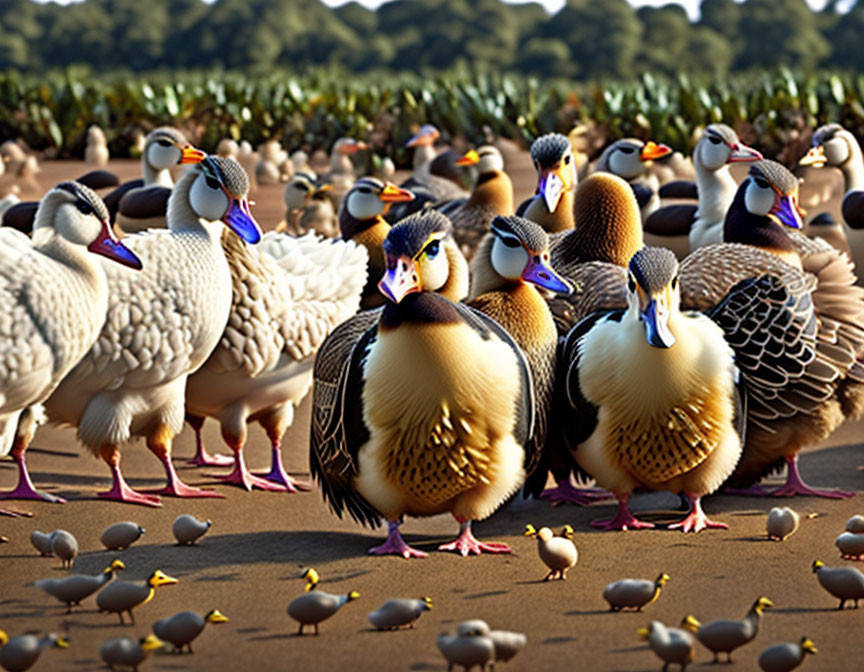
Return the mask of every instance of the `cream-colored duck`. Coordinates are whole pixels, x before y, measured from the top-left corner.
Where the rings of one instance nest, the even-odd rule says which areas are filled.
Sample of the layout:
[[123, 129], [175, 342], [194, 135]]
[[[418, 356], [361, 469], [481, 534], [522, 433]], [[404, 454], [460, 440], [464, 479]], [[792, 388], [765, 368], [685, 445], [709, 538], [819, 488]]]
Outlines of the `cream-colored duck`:
[[528, 524], [523, 535], [536, 537], [538, 541], [538, 551], [540, 558], [549, 569], [549, 572], [543, 580], [547, 581], [557, 579], [566, 580], [566, 572], [577, 564], [578, 558], [578, 552], [575, 545], [569, 537], [564, 535], [555, 537], [550, 527], [543, 527], [538, 531]]
[[713, 653], [713, 663], [721, 662], [718, 654], [726, 653], [726, 663], [732, 663], [731, 656], [733, 651], [753, 641], [758, 634], [762, 616], [765, 610], [773, 608], [773, 602], [765, 597], [760, 597], [753, 604], [743, 620], [717, 620], [703, 625], [691, 617], [686, 618], [697, 628], [696, 637], [700, 643]]
[[288, 156], [277, 139], [270, 139], [259, 147], [260, 159], [255, 169], [257, 183], [263, 185], [276, 185], [290, 179], [294, 175], [293, 165], [290, 161]]
[[431, 598], [426, 597], [419, 599], [389, 599], [382, 606], [368, 614], [368, 619], [371, 625], [380, 630], [389, 630], [398, 629], [406, 626], [413, 629], [415, 623], [424, 612], [432, 609], [432, 603]]
[[166, 469], [167, 485], [161, 493], [181, 497], [221, 496], [216, 492], [186, 486], [179, 478], [171, 460], [172, 440], [183, 428], [186, 378], [205, 362], [223, 334], [231, 310], [232, 280], [220, 239], [225, 224], [251, 245], [260, 241], [261, 233], [248, 208], [248, 178], [236, 161], [209, 156], [180, 179], [169, 199], [168, 230], [155, 230], [128, 239], [128, 245], [144, 260], [145, 270], [136, 276], [106, 268], [110, 297], [108, 314], [96, 343], [45, 404], [51, 418], [78, 427], [78, 439], [96, 456], [100, 456], [112, 470], [112, 488], [100, 497], [153, 506], [160, 505], [158, 497], [135, 492], [126, 484], [120, 469], [120, 446], [141, 435]]
[[723, 225], [726, 213], [735, 196], [738, 186], [729, 169], [729, 164], [739, 162], [749, 162], [762, 159], [762, 155], [757, 151], [743, 144], [733, 129], [724, 124], [710, 124], [694, 148], [693, 160], [696, 176], [699, 202], [697, 206], [684, 205], [661, 208], [653, 213], [646, 222], [645, 229], [649, 244], [667, 246], [676, 250], [680, 259], [685, 248], [680, 242], [682, 236], [687, 236], [690, 251], [723, 240]]
[[639, 611], [659, 598], [662, 588], [671, 579], [667, 573], [662, 573], [653, 581], [638, 579], [622, 579], [609, 584], [604, 588], [603, 597], [610, 606], [610, 611], [616, 612], [625, 609], [632, 609]]
[[617, 175], [629, 183], [635, 194], [640, 208], [641, 218], [643, 222], [660, 207], [660, 182], [656, 175], [649, 172], [652, 162], [670, 154], [672, 150], [666, 145], [634, 138], [625, 138], [615, 142], [605, 149], [594, 167], [594, 172], [607, 172]]
[[124, 581], [117, 581], [110, 583], [97, 594], [96, 602], [100, 612], [118, 613], [120, 624], [124, 624], [123, 612], [128, 613], [132, 624], [136, 623], [133, 614], [134, 609], [147, 603], [153, 599], [156, 589], [164, 585], [178, 584], [178, 580], [165, 574], [160, 570], [155, 570], [144, 583], [135, 583]]
[[522, 203], [516, 211], [517, 214], [541, 225], [547, 233], [555, 233], [572, 229], [574, 225], [573, 213], [574, 193], [577, 182], [577, 174], [571, 144], [567, 137], [558, 133], [551, 133], [539, 137], [533, 141], [530, 150], [531, 157], [538, 175], [538, 184], [535, 196]]
[[492, 663], [495, 658], [495, 646], [493, 641], [489, 636], [489, 626], [483, 621], [475, 620], [460, 625], [456, 634], [443, 633], [439, 634], [436, 640], [437, 647], [448, 663], [448, 671], [452, 671], [455, 665], [459, 665], [467, 672], [477, 666], [482, 670], [486, 670], [486, 665]]
[[354, 165], [351, 158], [356, 153], [367, 149], [367, 143], [343, 136], [337, 140], [331, 148], [330, 159], [330, 170], [322, 178], [323, 183], [331, 185], [331, 189], [327, 192], [327, 196], [332, 200], [335, 210], [339, 210], [344, 200], [355, 181]]
[[306, 591], [290, 603], [287, 610], [289, 616], [299, 623], [298, 635], [303, 635], [304, 628], [308, 625], [313, 626], [313, 631], [316, 637], [319, 633], [319, 624], [333, 616], [344, 605], [359, 598], [359, 593], [355, 591], [342, 595], [335, 595], [318, 590]]
[[189, 611], [180, 612], [168, 618], [157, 621], [152, 626], [153, 633], [161, 640], [172, 644], [176, 653], [183, 653], [184, 646], [190, 654], [193, 653], [191, 644], [203, 631], [207, 624], [222, 624], [230, 621], [217, 609], [213, 609], [203, 616], [195, 612]]
[[853, 601], [856, 609], [860, 600], [864, 599], [864, 573], [853, 567], [829, 567], [819, 560], [812, 562], [812, 570], [816, 575], [821, 586], [829, 593], [840, 600], [838, 610], [842, 610], [847, 601]]
[[[399, 529], [403, 516], [429, 516], [450, 511], [460, 523], [460, 534], [455, 541], [439, 548], [463, 553], [508, 552], [506, 544], [482, 544], [472, 536], [471, 521], [486, 518], [522, 484], [533, 423], [530, 374], [525, 357], [511, 337], [498, 325], [482, 313], [444, 298], [439, 292], [449, 283], [451, 264], [445, 249], [451, 240], [448, 218], [434, 210], [408, 217], [391, 229], [384, 244], [388, 268], [379, 286], [389, 301], [376, 323], [346, 343], [347, 330], [336, 329], [318, 354], [310, 460], [325, 497], [338, 516], [346, 510], [359, 522], [376, 525], [383, 516], [388, 522], [388, 540], [370, 553], [424, 556], [403, 541]], [[336, 366], [335, 387], [324, 383], [332, 378]]]
[[651, 649], [664, 663], [663, 668], [664, 672], [669, 669], [669, 665], [676, 664], [680, 666], [681, 672], [685, 672], [687, 667], [693, 660], [695, 656], [695, 631], [698, 626], [693, 620], [685, 619], [681, 628], [668, 627], [659, 621], [652, 621], [648, 627], [639, 629], [637, 633], [640, 637], [648, 642]]
[[102, 643], [99, 651], [101, 660], [113, 671], [119, 667], [130, 668], [133, 672], [137, 672], [140, 664], [144, 662], [151, 653], [163, 647], [164, 643], [155, 636], [151, 634], [136, 640], [127, 637], [113, 638]]
[[205, 155], [190, 145], [183, 134], [174, 127], [160, 127], [148, 134], [141, 160], [142, 179], [126, 182], [104, 198], [116, 227], [128, 234], [166, 226], [166, 216], [169, 198], [174, 184], [170, 169], [177, 165], [199, 162]]
[[[186, 416], [211, 417], [220, 421], [222, 435], [235, 457], [233, 471], [223, 479], [243, 487], [294, 492], [307, 486], [297, 483], [283, 468], [280, 440], [293, 421], [294, 410], [311, 390], [315, 354], [329, 332], [357, 311], [366, 279], [367, 249], [350, 241], [323, 239], [311, 233], [301, 238], [268, 232], [256, 249], [246, 245], [232, 232], [225, 231], [222, 237], [223, 250], [229, 264], [233, 288], [231, 311], [220, 341], [203, 366], [189, 377], [186, 387]], [[266, 432], [271, 445], [272, 470], [262, 478], [248, 472], [243, 455], [249, 421], [257, 421]]]
[[318, 185], [314, 173], [298, 172], [290, 179], [283, 192], [283, 198], [286, 208], [285, 219], [277, 225], [276, 232], [299, 236], [311, 231], [328, 238], [336, 237], [339, 233], [337, 219], [332, 203], [326, 196], [329, 185]]
[[118, 270], [120, 265], [141, 269], [140, 259], [113, 236], [105, 205], [93, 191], [75, 182], [62, 182], [44, 197], [37, 210], [32, 240], [14, 230], [0, 228], [0, 334], [0, 456], [10, 453], [17, 466], [19, 478], [17, 488], [0, 494], [0, 499], [38, 499], [59, 502], [63, 499], [36, 491], [28, 472], [24, 456], [36, 425], [18, 420], [44, 401], [93, 344], [97, 337], [107, 309], [109, 293], [105, 272], [95, 255], [107, 257]]
[[237, 159], [239, 152], [239, 144], [232, 138], [227, 137], [220, 140], [217, 146], [216, 155], [222, 158], [226, 158]]
[[32, 667], [38, 660], [44, 650], [51, 648], [66, 649], [69, 645], [68, 640], [54, 633], [39, 637], [28, 634], [16, 636], [10, 639], [4, 631], [0, 630], [0, 667], [9, 672], [24, 672]]
[[813, 641], [805, 636], [797, 643], [784, 643], [776, 644], [762, 651], [758, 659], [758, 665], [763, 672], [790, 672], [800, 666], [808, 654], [813, 655], [819, 653]]
[[84, 159], [86, 163], [102, 168], [106, 167], [110, 157], [106, 138], [103, 130], [98, 125], [92, 125], [88, 128]]
[[799, 526], [800, 517], [795, 511], [788, 507], [773, 507], [769, 512], [766, 521], [766, 526], [767, 538], [776, 541], [784, 541], [789, 537], [796, 532]]
[[93, 594], [110, 582], [116, 575], [118, 571], [126, 570], [123, 561], [115, 560], [99, 574], [94, 576], [88, 575], [73, 575], [60, 579], [48, 578], [35, 581], [34, 585], [66, 605], [67, 609], [67, 614], [72, 612], [72, 606], [80, 606], [81, 601]]

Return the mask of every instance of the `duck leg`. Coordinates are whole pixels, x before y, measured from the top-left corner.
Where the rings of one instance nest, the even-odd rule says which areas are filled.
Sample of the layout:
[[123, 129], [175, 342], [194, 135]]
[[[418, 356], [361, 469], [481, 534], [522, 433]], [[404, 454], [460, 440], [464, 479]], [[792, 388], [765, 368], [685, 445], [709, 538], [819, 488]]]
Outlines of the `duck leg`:
[[285, 486], [270, 481], [253, 474], [247, 468], [243, 454], [243, 449], [246, 437], [230, 436], [223, 427], [223, 438], [234, 454], [234, 469], [228, 474], [207, 474], [229, 484], [239, 485], [250, 492], [254, 488], [271, 491], [285, 491]]
[[219, 454], [210, 454], [207, 450], [203, 440], [203, 435], [202, 430], [205, 418], [188, 414], [186, 414], [186, 420], [193, 430], [195, 434], [196, 444], [196, 452], [192, 459], [187, 460], [187, 464], [194, 466], [228, 466], [234, 463], [231, 456]]
[[595, 502], [605, 500], [614, 496], [611, 492], [598, 488], [581, 488], [574, 486], [569, 475], [567, 477], [558, 481], [556, 487], [546, 489], [540, 494], [540, 499], [551, 501], [556, 504], [561, 503], [571, 503], [583, 506], [587, 506]]
[[669, 525], [667, 529], [681, 529], [683, 533], [692, 532], [699, 532], [704, 529], [728, 529], [728, 525], [724, 523], [712, 521], [706, 516], [701, 506], [701, 496], [684, 493], [690, 505], [690, 514], [681, 522]]
[[612, 519], [591, 521], [590, 526], [608, 531], [613, 530], [648, 529], [656, 527], [652, 523], [644, 522], [637, 519], [630, 510], [628, 504], [630, 494], [616, 494], [615, 495], [618, 501], [618, 509], [615, 516]]
[[0, 492], [0, 500], [17, 499], [39, 500], [63, 504], [66, 500], [50, 494], [38, 491], [32, 483], [26, 463], [25, 454], [29, 441], [28, 437], [16, 435], [11, 452], [11, 456], [18, 468], [18, 485], [10, 492]]
[[147, 436], [147, 445], [151, 452], [158, 457], [162, 463], [166, 473], [167, 485], [163, 488], [155, 491], [156, 494], [166, 495], [184, 498], [224, 498], [224, 495], [213, 490], [194, 487], [184, 484], [177, 474], [171, 458], [171, 446], [172, 438], [171, 431], [164, 423]]
[[854, 493], [837, 489], [825, 490], [814, 489], [806, 484], [801, 477], [798, 467], [798, 454], [785, 457], [787, 465], [787, 477], [786, 484], [770, 493], [772, 495], [776, 497], [789, 497], [798, 495], [805, 496], [812, 496], [836, 499], [853, 497]]
[[471, 528], [471, 521], [454, 515], [456, 519], [460, 524], [460, 532], [456, 539], [452, 542], [439, 546], [439, 550], [444, 551], [458, 551], [463, 557], [473, 553], [480, 556], [483, 552], [490, 553], [510, 553], [511, 549], [507, 544], [495, 542], [484, 543], [477, 540], [473, 535]]
[[100, 449], [100, 455], [112, 471], [112, 488], [108, 491], [97, 494], [99, 498], [154, 507], [161, 507], [160, 497], [156, 496], [140, 493], [129, 487], [124, 478], [120, 469], [120, 450], [115, 444], [105, 444]]
[[388, 554], [401, 555], [406, 559], [413, 557], [420, 558], [427, 557], [426, 553], [415, 549], [406, 543], [402, 537], [399, 528], [403, 521], [388, 521], [388, 535], [385, 543], [379, 546], [369, 549], [369, 554], [380, 555], [390, 555]]
[[6, 509], [0, 508], [0, 516], [17, 517], [31, 517], [34, 515], [30, 512], [23, 511], [12, 509]]
[[259, 421], [266, 432], [271, 444], [271, 468], [269, 472], [255, 474], [269, 481], [283, 486], [288, 493], [295, 493], [299, 491], [311, 491], [311, 485], [293, 479], [284, 468], [281, 450], [281, 438], [286, 430], [293, 420], [293, 407], [290, 402], [273, 412], [263, 417]]

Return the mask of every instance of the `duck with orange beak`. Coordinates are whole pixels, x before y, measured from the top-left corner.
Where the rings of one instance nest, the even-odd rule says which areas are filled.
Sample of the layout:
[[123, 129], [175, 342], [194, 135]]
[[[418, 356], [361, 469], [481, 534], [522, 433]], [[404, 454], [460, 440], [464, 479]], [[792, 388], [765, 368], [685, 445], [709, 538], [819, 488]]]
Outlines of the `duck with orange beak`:
[[625, 138], [615, 142], [605, 149], [594, 168], [594, 172], [602, 171], [612, 173], [627, 181], [633, 190], [639, 204], [642, 221], [646, 221], [649, 215], [658, 209], [660, 205], [659, 189], [660, 185], [657, 176], [647, 171], [654, 160], [662, 158], [672, 153], [672, 149], [666, 145], [634, 138]]

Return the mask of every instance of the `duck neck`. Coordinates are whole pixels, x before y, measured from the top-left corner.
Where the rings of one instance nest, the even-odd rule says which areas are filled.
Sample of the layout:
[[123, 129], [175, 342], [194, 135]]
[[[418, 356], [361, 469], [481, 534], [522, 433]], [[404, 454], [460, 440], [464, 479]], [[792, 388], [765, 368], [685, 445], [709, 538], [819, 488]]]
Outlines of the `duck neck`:
[[493, 209], [496, 213], [504, 215], [512, 214], [514, 210], [513, 201], [513, 190], [512, 183], [508, 175], [502, 171], [490, 171], [480, 175], [469, 198], [468, 207], [480, 205]]
[[160, 186], [170, 188], [174, 185], [172, 176], [169, 169], [156, 169], [147, 161], [147, 151], [145, 148], [141, 161], [143, 182], [145, 187], [156, 186]]
[[332, 173], [350, 175], [348, 174], [353, 174], [353, 165], [347, 154], [337, 151], [331, 155], [331, 160], [330, 164]]
[[745, 203], [745, 189], [739, 189], [725, 218], [723, 233], [723, 241], [729, 243], [736, 243], [753, 246], [762, 249], [775, 255], [797, 267], [801, 267], [800, 258], [793, 242], [782, 227], [767, 216], [761, 216], [750, 213], [747, 209]]
[[433, 160], [436, 155], [434, 148], [431, 144], [424, 144], [426, 143], [416, 146], [413, 156], [413, 169], [417, 169], [424, 164]]
[[469, 300], [491, 291], [497, 291], [505, 288], [508, 282], [494, 270], [491, 261], [491, 254], [495, 239], [495, 235], [487, 234], [481, 241], [471, 265]]
[[699, 161], [694, 161], [694, 168], [697, 180], [698, 196], [698, 206], [696, 214], [697, 220], [703, 220], [709, 222], [722, 222], [730, 204], [734, 199], [737, 188], [737, 184], [730, 172], [728, 163], [715, 170], [706, 167]]
[[750, 625], [754, 637], [758, 632], [761, 620], [761, 611], [758, 607], [754, 605], [748, 612], [745, 619]]
[[556, 233], [569, 230], [574, 228], [573, 208], [575, 188], [563, 191], [554, 212], [549, 212], [544, 200], [540, 195], [534, 198], [524, 213], [524, 217], [539, 224], [547, 233]]
[[459, 248], [451, 238], [445, 242], [444, 248], [448, 261], [449, 270], [447, 280], [437, 293], [451, 301], [456, 302], [462, 301], [469, 294], [469, 268], [464, 256]]
[[73, 271], [95, 289], [107, 286], [104, 275], [94, 254], [88, 251], [85, 247], [71, 243], [51, 229], [34, 230], [34, 248], [43, 254]]
[[844, 175], [845, 187], [845, 192], [858, 191], [864, 190], [864, 157], [860, 146], [857, 141], [853, 139], [849, 144], [850, 150], [850, 156], [840, 167]]
[[221, 221], [215, 221], [211, 222], [203, 219], [193, 210], [189, 200], [189, 192], [197, 176], [197, 172], [191, 171], [179, 180], [176, 186], [172, 190], [167, 206], [166, 221], [169, 229], [173, 232], [187, 232], [204, 233], [217, 242], [223, 225]]
[[590, 225], [579, 225], [563, 237], [556, 250], [555, 257], [563, 260], [584, 262], [597, 261], [611, 263], [626, 268], [633, 255], [644, 246], [641, 223], [638, 218], [620, 217], [596, 217], [591, 220]]

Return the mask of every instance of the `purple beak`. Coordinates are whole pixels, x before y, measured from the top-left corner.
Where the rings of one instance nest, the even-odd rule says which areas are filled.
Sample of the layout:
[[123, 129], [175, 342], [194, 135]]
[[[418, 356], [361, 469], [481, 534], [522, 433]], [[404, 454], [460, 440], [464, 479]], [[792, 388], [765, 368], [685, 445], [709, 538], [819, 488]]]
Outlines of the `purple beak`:
[[795, 229], [802, 229], [803, 223], [796, 207], [792, 201], [788, 196], [777, 196], [775, 203], [771, 210], [771, 214], [775, 215], [783, 225]]
[[651, 346], [666, 349], [670, 348], [675, 344], [676, 339], [669, 329], [668, 324], [669, 312], [661, 309], [656, 299], [651, 299], [645, 312], [641, 313], [641, 318], [645, 324], [646, 340]]
[[522, 273], [522, 279], [526, 281], [551, 291], [570, 295], [573, 290], [570, 284], [556, 273], [550, 266], [544, 263], [538, 256], [532, 257]]
[[262, 232], [258, 224], [251, 214], [248, 201], [249, 200], [245, 199], [233, 199], [227, 212], [223, 217], [223, 222], [229, 226], [239, 237], [249, 244], [256, 244], [261, 240]]
[[93, 253], [101, 255], [123, 265], [136, 270], [142, 270], [142, 263], [138, 257], [127, 247], [115, 238], [108, 222], [103, 220], [102, 225], [102, 230], [98, 238], [88, 245], [87, 249]]

